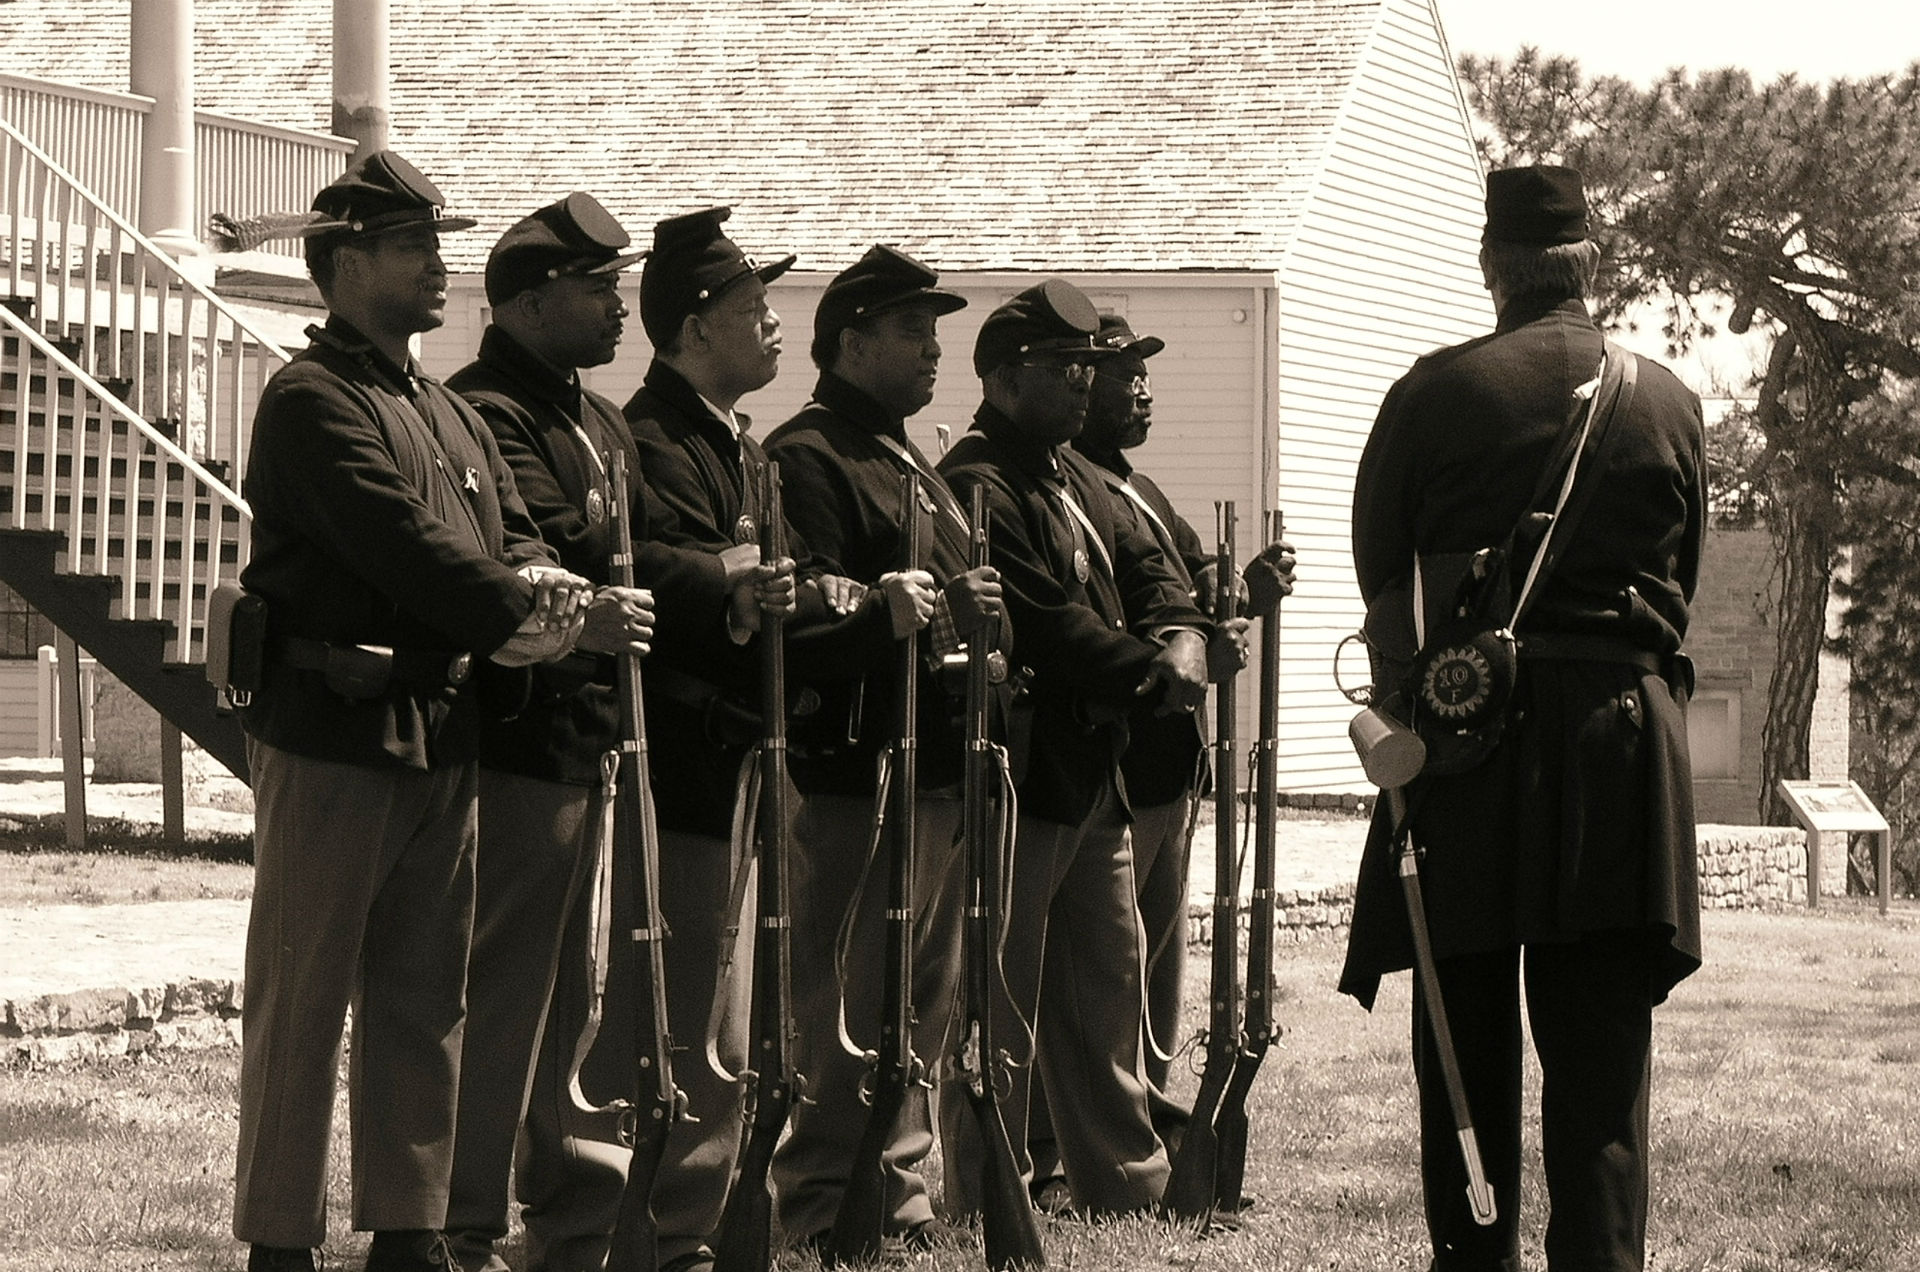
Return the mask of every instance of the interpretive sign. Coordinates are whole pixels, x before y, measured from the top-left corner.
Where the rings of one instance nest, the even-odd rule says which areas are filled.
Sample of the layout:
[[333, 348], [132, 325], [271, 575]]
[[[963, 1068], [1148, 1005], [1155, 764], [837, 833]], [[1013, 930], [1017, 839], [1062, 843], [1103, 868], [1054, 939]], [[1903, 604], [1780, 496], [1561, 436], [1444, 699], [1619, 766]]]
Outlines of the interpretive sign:
[[1877, 838], [1876, 869], [1880, 913], [1889, 913], [1891, 894], [1891, 837], [1889, 823], [1855, 781], [1781, 780], [1778, 785], [1796, 820], [1808, 831], [1808, 906], [1818, 907], [1820, 887], [1820, 864], [1824, 835], [1836, 834], [1843, 853], [1852, 833], [1874, 834]]

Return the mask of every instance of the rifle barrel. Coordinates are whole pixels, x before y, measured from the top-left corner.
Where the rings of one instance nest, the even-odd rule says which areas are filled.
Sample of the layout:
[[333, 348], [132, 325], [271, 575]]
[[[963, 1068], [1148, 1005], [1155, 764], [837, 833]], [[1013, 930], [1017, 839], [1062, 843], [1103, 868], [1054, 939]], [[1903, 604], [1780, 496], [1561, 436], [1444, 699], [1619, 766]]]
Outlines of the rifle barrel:
[[[1236, 1065], [1239, 1049], [1238, 871], [1237, 808], [1238, 765], [1236, 755], [1237, 703], [1232, 676], [1217, 683], [1213, 778], [1216, 815], [1215, 894], [1212, 910], [1212, 948], [1206, 1054], [1193, 1111], [1172, 1166], [1159, 1209], [1163, 1215], [1186, 1221], [1207, 1220], [1215, 1211], [1221, 1147], [1217, 1122]], [[1226, 500], [1215, 504], [1220, 536], [1215, 565], [1215, 622], [1223, 626], [1235, 617], [1238, 601], [1235, 579], [1235, 504]]]
[[[989, 657], [998, 644], [998, 619], [969, 636], [966, 687], [966, 738], [962, 831], [967, 861], [966, 912], [964, 930], [965, 990], [964, 1016], [953, 1064], [957, 1079], [962, 1082], [982, 1143], [982, 1241], [986, 1264], [994, 1272], [1016, 1268], [1041, 1269], [1047, 1262], [1031, 1202], [998, 1103], [996, 1076], [1004, 1057], [995, 1042], [992, 1021], [994, 971], [1001, 925], [999, 840], [992, 802], [997, 766], [1004, 761], [989, 733]], [[980, 568], [989, 562], [989, 534], [985, 487], [977, 485], [970, 490], [970, 566]], [[998, 816], [1010, 822], [1015, 812], [1003, 802]]]
[[[910, 1084], [920, 1079], [920, 1064], [911, 1045], [916, 839], [918, 689], [921, 663], [918, 627], [899, 640], [895, 739], [881, 796], [888, 800], [891, 832], [884, 977], [879, 1046], [875, 1052], [869, 1088], [870, 1109], [822, 1260], [829, 1265], [871, 1263], [880, 1256], [888, 1213], [887, 1172], [883, 1161]], [[919, 570], [922, 551], [919, 476], [911, 470], [902, 476], [902, 570]]]
[[[629, 942], [634, 972], [631, 1009], [635, 1051], [634, 1096], [621, 1125], [620, 1137], [632, 1154], [612, 1235], [608, 1272], [651, 1272], [658, 1267], [657, 1231], [650, 1203], [671, 1123], [686, 1118], [686, 1098], [673, 1081], [671, 1058], [673, 1047], [667, 1014], [663, 943], [666, 931], [660, 901], [657, 825], [651, 790], [640, 656], [628, 648], [616, 657], [621, 734], [617, 761], [609, 766], [618, 796], [614, 825], [626, 833], [619, 841], [628, 848], [631, 903]], [[626, 456], [617, 446], [610, 455], [612, 579], [620, 587], [634, 587], [633, 559]]]
[[[714, 1242], [715, 1272], [766, 1272], [771, 1263], [772, 1198], [769, 1186], [770, 1161], [802, 1079], [793, 1067], [794, 1041], [790, 964], [791, 952], [787, 837], [790, 809], [788, 800], [784, 615], [762, 612], [760, 633], [762, 736], [759, 753], [760, 779], [758, 815], [759, 864], [752, 1017], [753, 1033], [748, 1096], [749, 1124], [747, 1139]], [[769, 564], [788, 554], [778, 464], [768, 460], [757, 471], [761, 558]]]
[[[1244, 1209], [1247, 1203], [1243, 1192], [1248, 1133], [1247, 1100], [1257, 1072], [1277, 1034], [1272, 1008], [1278, 792], [1277, 765], [1281, 625], [1278, 607], [1261, 617], [1261, 650], [1258, 695], [1258, 733], [1255, 756], [1254, 880], [1249, 909], [1249, 929], [1244, 979], [1245, 1001], [1239, 1053], [1218, 1120], [1220, 1151], [1215, 1204], [1228, 1214]], [[1284, 537], [1283, 518], [1277, 510], [1272, 514], [1269, 542], [1280, 542]]]

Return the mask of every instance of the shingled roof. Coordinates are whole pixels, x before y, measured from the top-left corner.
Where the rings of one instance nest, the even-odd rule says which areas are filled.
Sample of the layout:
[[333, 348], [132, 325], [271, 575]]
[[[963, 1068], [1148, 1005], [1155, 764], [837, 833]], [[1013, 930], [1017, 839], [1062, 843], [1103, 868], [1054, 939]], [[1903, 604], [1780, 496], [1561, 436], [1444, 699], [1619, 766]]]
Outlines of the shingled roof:
[[[452, 265], [472, 270], [502, 227], [529, 208], [577, 187], [598, 193], [640, 239], [659, 216], [716, 202], [735, 206], [735, 235], [753, 253], [799, 252], [803, 268], [840, 269], [874, 240], [896, 243], [949, 269], [1165, 270], [1278, 269], [1380, 15], [1394, 0], [1087, 0], [1069, 6], [1023, 0], [729, 0], [475, 4], [468, 0], [410, 0], [391, 9], [393, 143], [440, 183], [457, 209], [482, 218], [482, 229], [447, 240]], [[198, 104], [265, 122], [324, 129], [331, 107], [330, 0], [196, 0]], [[12, 71], [115, 90], [126, 87], [127, 0], [17, 0], [0, 6], [0, 42]]]

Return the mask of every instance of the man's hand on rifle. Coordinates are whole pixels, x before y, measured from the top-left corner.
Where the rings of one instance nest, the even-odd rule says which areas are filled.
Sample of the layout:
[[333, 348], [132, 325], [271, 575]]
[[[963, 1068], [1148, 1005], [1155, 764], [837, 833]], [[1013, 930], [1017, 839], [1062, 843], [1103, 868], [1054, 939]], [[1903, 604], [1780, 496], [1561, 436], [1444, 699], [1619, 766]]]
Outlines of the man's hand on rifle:
[[1150, 661], [1145, 678], [1135, 691], [1138, 696], [1148, 696], [1158, 688], [1164, 689], [1164, 698], [1158, 714], [1171, 714], [1176, 711], [1193, 711], [1205, 702], [1207, 682], [1207, 643], [1197, 631], [1183, 628], [1168, 634], [1165, 645]]
[[584, 626], [575, 647], [588, 652], [611, 654], [626, 652], [643, 655], [649, 651], [655, 620], [653, 596], [647, 589], [608, 586], [600, 589], [587, 609]]
[[899, 640], [922, 628], [931, 620], [938, 595], [931, 574], [920, 569], [882, 574], [878, 588], [883, 594], [890, 617], [893, 637]]
[[1207, 647], [1208, 677], [1210, 683], [1218, 683], [1230, 679], [1247, 666], [1250, 659], [1250, 642], [1247, 634], [1252, 621], [1246, 618], [1234, 618], [1217, 627]]
[[864, 584], [847, 577], [823, 573], [809, 581], [819, 590], [828, 609], [837, 615], [844, 616], [852, 614], [864, 601], [870, 589]]
[[797, 585], [794, 560], [784, 557], [774, 562], [756, 565], [742, 573], [732, 587], [728, 603], [729, 629], [741, 640], [760, 629], [762, 614], [785, 618], [797, 609]]
[[1244, 586], [1242, 612], [1252, 617], [1264, 617], [1272, 613], [1283, 599], [1294, 591], [1296, 558], [1291, 544], [1283, 540], [1267, 545], [1243, 570]]
[[531, 610], [512, 636], [490, 655], [493, 661], [505, 666], [523, 666], [560, 657], [572, 649], [585, 621], [586, 604], [593, 592], [592, 584], [582, 577], [551, 565], [526, 565], [517, 572], [534, 587]]
[[998, 570], [990, 566], [981, 566], [967, 571], [951, 579], [943, 590], [957, 635], [964, 640], [994, 619], [1004, 615], [1004, 591]]

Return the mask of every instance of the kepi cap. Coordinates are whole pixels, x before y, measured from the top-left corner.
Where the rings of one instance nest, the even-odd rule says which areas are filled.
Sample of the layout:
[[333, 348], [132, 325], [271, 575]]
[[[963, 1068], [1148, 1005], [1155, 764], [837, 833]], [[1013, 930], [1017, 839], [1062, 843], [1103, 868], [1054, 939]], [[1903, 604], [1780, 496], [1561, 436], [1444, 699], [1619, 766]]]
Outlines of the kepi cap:
[[855, 264], [836, 276], [827, 286], [816, 311], [815, 335], [837, 336], [838, 332], [872, 314], [909, 306], [926, 307], [936, 315], [954, 312], [969, 303], [957, 293], [936, 288], [938, 273], [905, 253], [884, 245], [874, 245]]
[[1546, 246], [1573, 243], [1586, 239], [1589, 228], [1588, 208], [1580, 173], [1572, 168], [1544, 165], [1494, 170], [1488, 174], [1486, 198], [1487, 221], [1482, 241]]
[[469, 229], [478, 223], [471, 218], [445, 215], [445, 200], [438, 188], [409, 162], [389, 149], [371, 153], [314, 196], [311, 209], [322, 218], [305, 228], [309, 258], [355, 241], [391, 231], [424, 225], [440, 233]]
[[674, 339], [686, 317], [707, 301], [751, 275], [768, 284], [786, 272], [797, 260], [792, 254], [763, 266], [747, 255], [719, 229], [732, 213], [729, 207], [714, 207], [661, 220], [655, 227], [653, 242], [641, 280], [641, 320], [649, 338], [656, 348]]
[[488, 303], [497, 306], [526, 291], [565, 275], [595, 275], [616, 272], [644, 258], [645, 252], [625, 252], [632, 239], [613, 216], [591, 193], [575, 192], [519, 220], [505, 232], [491, 252], [484, 272]]
[[1124, 316], [1112, 313], [1101, 313], [1099, 319], [1099, 329], [1093, 341], [1097, 347], [1116, 354], [1129, 354], [1145, 360], [1165, 349], [1165, 341], [1155, 336], [1137, 336]]
[[1065, 351], [1105, 352], [1096, 348], [1093, 337], [1099, 328], [1099, 316], [1091, 301], [1076, 286], [1054, 277], [1018, 293], [989, 314], [978, 333], [973, 355], [975, 373], [984, 378], [995, 369], [1030, 353]]

